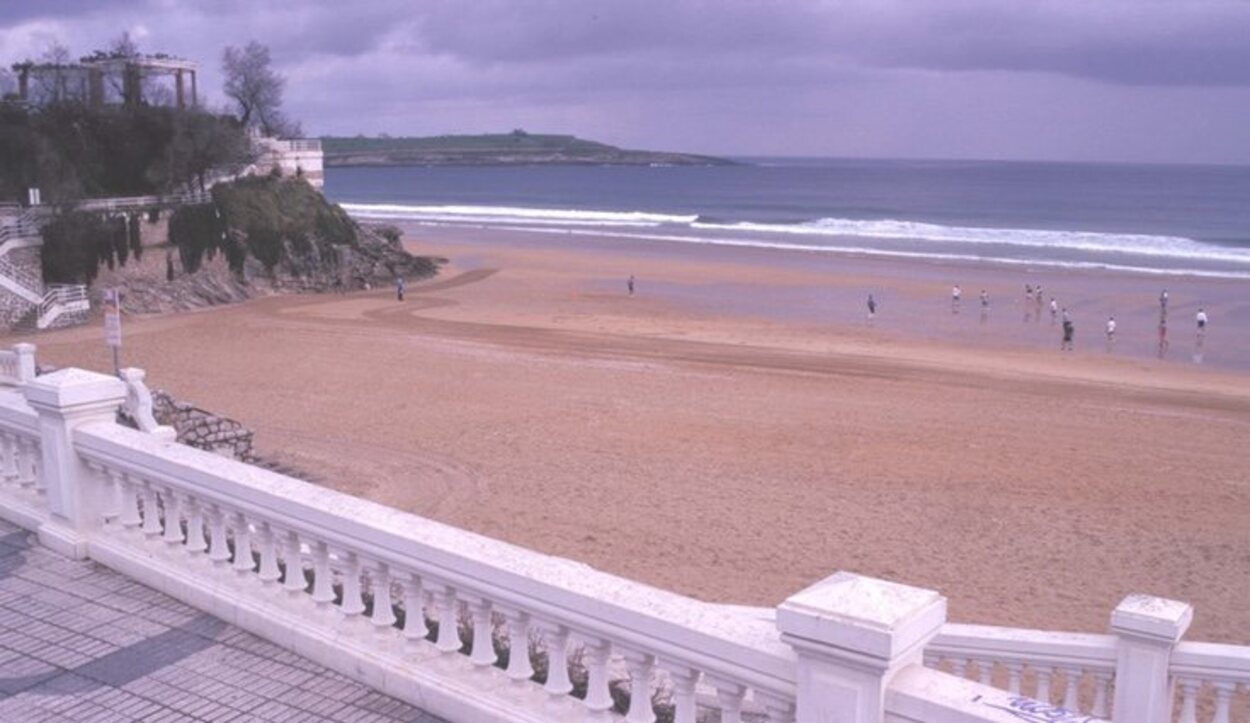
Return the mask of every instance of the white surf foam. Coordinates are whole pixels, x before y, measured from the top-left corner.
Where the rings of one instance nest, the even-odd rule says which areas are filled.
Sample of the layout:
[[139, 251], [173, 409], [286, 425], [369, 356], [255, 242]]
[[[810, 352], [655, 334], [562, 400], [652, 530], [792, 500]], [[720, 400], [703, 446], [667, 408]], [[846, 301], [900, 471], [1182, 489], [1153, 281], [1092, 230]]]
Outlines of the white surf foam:
[[1250, 250], [1220, 248], [1184, 237], [1151, 235], [1029, 229], [1008, 229], [950, 226], [888, 219], [867, 221], [833, 218], [825, 218], [801, 224], [765, 224], [748, 222], [725, 224], [695, 222], [693, 228], [715, 231], [837, 237], [856, 237], [982, 245], [993, 244], [1051, 249], [1066, 249], [1091, 252], [1127, 253], [1183, 259], [1198, 259], [1250, 264]]
[[609, 211], [566, 209], [552, 209], [467, 205], [412, 205], [343, 203], [342, 207], [351, 214], [367, 218], [430, 220], [470, 223], [524, 223], [593, 226], [657, 226], [665, 224], [692, 224], [698, 216], [664, 214], [635, 211]]
[[[698, 220], [698, 216], [659, 213], [469, 205], [416, 205], [343, 203], [348, 212], [363, 219], [402, 220], [439, 225], [466, 225], [517, 230], [537, 230], [577, 227], [582, 234], [729, 246], [843, 253], [888, 257], [959, 261], [981, 261], [1004, 264], [1096, 269], [1250, 279], [1250, 249], [1224, 248], [1177, 236], [1024, 229], [1003, 229], [951, 226], [889, 219], [869, 220], [826, 218], [801, 224], [727, 223]], [[911, 242], [906, 250], [845, 243], [856, 238]], [[1243, 267], [1224, 270], [1188, 267], [1184, 263], [1217, 263]], [[650, 234], [628, 231], [612, 232], [606, 229], [671, 229], [674, 233]], [[1066, 251], [1086, 253], [1086, 258], [1054, 258]], [[1166, 268], [1144, 265], [1147, 259], [1175, 263]], [[1018, 248], [993, 252], [987, 246]], [[1138, 255], [1140, 263], [1132, 264], [1129, 255]]]

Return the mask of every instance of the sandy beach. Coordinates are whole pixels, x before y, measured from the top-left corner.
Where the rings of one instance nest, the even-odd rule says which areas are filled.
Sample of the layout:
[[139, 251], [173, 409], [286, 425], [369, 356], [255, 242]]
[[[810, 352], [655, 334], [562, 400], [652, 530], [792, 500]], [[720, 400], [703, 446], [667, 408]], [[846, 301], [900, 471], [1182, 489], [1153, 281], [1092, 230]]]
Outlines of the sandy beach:
[[[1105, 631], [1111, 609], [1128, 592], [1144, 592], [1191, 601], [1198, 611], [1189, 639], [1250, 643], [1250, 309], [1243, 282], [927, 264], [765, 251], [690, 248], [546, 234], [410, 227], [410, 250], [451, 259], [437, 279], [412, 286], [403, 304], [387, 289], [347, 295], [275, 297], [197, 313], [125, 319], [124, 363], [147, 369], [152, 384], [251, 426], [263, 452], [316, 474], [319, 482], [443, 521], [698, 597], [767, 606], [840, 568], [942, 590], [956, 622]], [[91, 326], [34, 336], [42, 362], [106, 370], [110, 363], [100, 329]], [[1022, 301], [1025, 282], [1063, 300], [1077, 322], [1077, 351], [1060, 353], [1058, 328]], [[1170, 289], [1170, 337], [1164, 360], [1157, 359], [1157, 296], [1162, 285]], [[1199, 304], [1209, 309], [1212, 327], [1199, 347], [1191, 318]], [[1117, 346], [1108, 354], [1101, 327], [1112, 312], [1120, 322]], [[870, 290], [882, 304], [870, 326], [863, 301]], [[949, 309], [950, 284], [964, 287], [960, 314]], [[992, 304], [982, 320], [977, 296], [984, 287]], [[624, 293], [629, 274], [637, 276], [637, 294]]]

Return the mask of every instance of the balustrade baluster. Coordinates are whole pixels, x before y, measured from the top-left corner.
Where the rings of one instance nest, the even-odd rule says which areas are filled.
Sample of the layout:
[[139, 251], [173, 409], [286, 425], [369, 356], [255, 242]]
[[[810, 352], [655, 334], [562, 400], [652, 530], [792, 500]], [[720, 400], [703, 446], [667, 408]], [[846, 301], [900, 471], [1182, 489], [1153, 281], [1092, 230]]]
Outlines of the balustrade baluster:
[[426, 623], [423, 600], [425, 593], [422, 587], [421, 578], [415, 574], [409, 574], [403, 584], [403, 602], [405, 614], [403, 632], [404, 639], [411, 643], [415, 643], [426, 638], [430, 632]]
[[765, 708], [769, 723], [794, 723], [796, 712], [796, 707], [794, 701], [763, 692], [757, 689], [754, 694], [756, 701]]
[[1074, 712], [1079, 712], [1079, 681], [1081, 676], [1081, 672], [1079, 668], [1063, 667], [1065, 682], [1063, 701], [1063, 707], [1068, 710]]
[[569, 676], [568, 663], [568, 646], [570, 631], [566, 627], [556, 624], [546, 624], [541, 626], [547, 655], [547, 679], [543, 687], [552, 697], [561, 697], [569, 694], [573, 687]]
[[984, 659], [976, 659], [978, 670], [978, 678], [980, 683], [988, 686], [992, 685], [993, 668], [994, 664], [993, 661]]
[[236, 512], [232, 518], [234, 535], [234, 551], [232, 568], [241, 575], [254, 570], [256, 566], [251, 543], [251, 533], [250, 524], [243, 512]]
[[104, 526], [111, 528], [115, 526], [121, 510], [120, 486], [113, 475], [102, 465], [94, 463], [85, 464], [104, 491], [103, 497], [104, 501], [101, 516]]
[[1023, 664], [1011, 662], [1005, 664], [1008, 674], [1008, 682], [1007, 691], [1012, 694], [1020, 695], [1023, 670]]
[[261, 551], [261, 557], [258, 577], [266, 587], [272, 587], [282, 576], [278, 561], [276, 533], [267, 522], [258, 527], [257, 534], [259, 539]]
[[457, 598], [455, 589], [445, 585], [441, 585], [435, 590], [438, 624], [439, 624], [436, 642], [437, 649], [446, 654], [458, 652], [463, 646], [459, 636], [457, 609]]
[[36, 442], [32, 442], [31, 447], [32, 453], [29, 463], [30, 469], [29, 473], [35, 489], [38, 494], [46, 494], [46, 485], [42, 475], [42, 465], [41, 448], [40, 444]]
[[138, 505], [138, 494], [134, 480], [123, 473], [111, 470], [110, 474], [120, 483], [122, 490], [122, 506], [119, 520], [123, 527], [133, 530], [141, 525], [142, 521]]
[[396, 621], [393, 606], [391, 590], [392, 581], [390, 571], [387, 565], [379, 563], [372, 570], [371, 578], [372, 606], [371, 621], [375, 629], [380, 635], [389, 631]]
[[952, 670], [952, 674], [960, 678], [966, 678], [970, 660], [963, 658], [951, 658]]
[[287, 531], [284, 540], [283, 563], [285, 568], [283, 580], [283, 589], [292, 597], [300, 595], [307, 589], [308, 585], [304, 570], [299, 535], [293, 531]]
[[160, 492], [164, 510], [164, 530], [163, 539], [168, 546], [180, 545], [184, 539], [181, 523], [181, 504], [180, 496], [171, 490], [165, 489]]
[[1230, 723], [1231, 700], [1236, 687], [1235, 683], [1219, 682], [1214, 683], [1215, 691], [1215, 711], [1212, 723]]
[[18, 435], [16, 460], [17, 468], [17, 483], [23, 487], [30, 487], [36, 484], [36, 476], [34, 468], [34, 455], [36, 446], [34, 441]]
[[350, 621], [356, 619], [365, 609], [362, 595], [361, 574], [361, 564], [357, 555], [346, 550], [341, 557], [342, 593], [341, 613]]
[[594, 715], [602, 714], [612, 708], [614, 703], [610, 693], [607, 666], [611, 650], [611, 644], [609, 640], [592, 637], [584, 637], [583, 656], [588, 674], [587, 693], [584, 702], [585, 707]]
[[1111, 673], [1093, 672], [1094, 684], [1094, 698], [1090, 713], [1096, 717], [1107, 718], [1109, 714], [1109, 685], [1112, 678]]
[[627, 650], [623, 652], [630, 680], [630, 702], [626, 717], [627, 723], [654, 723], [656, 719], [652, 702], [652, 680], [655, 664], [655, 656], [640, 651]]
[[499, 610], [503, 615], [507, 623], [509, 646], [508, 664], [506, 671], [508, 677], [514, 684], [523, 684], [533, 676], [534, 672], [530, 659], [529, 642], [530, 616], [526, 613], [518, 609], [499, 606]]
[[1189, 679], [1182, 679], [1179, 683], [1179, 687], [1182, 692], [1182, 704], [1178, 723], [1197, 723], [1197, 695], [1201, 685], [1200, 681]]
[[3, 431], [0, 435], [0, 446], [2, 457], [0, 461], [0, 474], [6, 484], [17, 484], [19, 475], [17, 461], [17, 436]]
[[161, 524], [157, 492], [154, 486], [148, 481], [144, 481], [142, 490], [143, 494], [143, 523], [141, 529], [144, 535], [150, 538], [161, 534], [163, 530]]
[[198, 554], [203, 552], [208, 548], [204, 533], [204, 522], [203, 505], [196, 497], [188, 497], [187, 506], [187, 531], [186, 550], [192, 554]]
[[663, 665], [673, 685], [674, 723], [696, 723], [696, 710], [695, 689], [701, 674], [698, 670], [684, 666], [674, 665]]
[[210, 541], [209, 558], [217, 567], [224, 567], [226, 562], [230, 561], [230, 550], [227, 542], [226, 527], [226, 513], [219, 506], [215, 506], [209, 511], [210, 531]]
[[467, 603], [473, 625], [471, 662], [476, 665], [482, 667], [493, 665], [497, 660], [492, 638], [492, 619], [491, 614], [492, 606], [489, 600], [478, 597], [473, 597], [468, 599]]
[[721, 711], [721, 723], [742, 723], [741, 714], [741, 708], [746, 692], [746, 687], [735, 682], [712, 678], [711, 682], [715, 688], [717, 698]]
[[1050, 668], [1039, 667], [1035, 668], [1036, 678], [1036, 692], [1033, 698], [1048, 704], [1052, 703], [1051, 683], [1054, 670]]
[[332, 582], [332, 576], [330, 568], [328, 547], [325, 542], [317, 541], [312, 546], [312, 554], [314, 565], [314, 575], [312, 599], [320, 608], [325, 609], [329, 607], [335, 599]]

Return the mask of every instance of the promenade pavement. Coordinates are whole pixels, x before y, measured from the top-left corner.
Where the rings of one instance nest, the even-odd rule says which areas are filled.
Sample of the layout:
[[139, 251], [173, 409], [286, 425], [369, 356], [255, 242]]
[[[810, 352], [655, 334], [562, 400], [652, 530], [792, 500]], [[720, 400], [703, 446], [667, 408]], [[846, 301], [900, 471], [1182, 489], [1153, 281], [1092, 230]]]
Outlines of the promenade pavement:
[[306, 721], [443, 723], [438, 719], [394, 698], [382, 694], [92, 562], [66, 559], [38, 545], [29, 532], [0, 520], [0, 721], [7, 723], [68, 723], [214, 721], [302, 722]]

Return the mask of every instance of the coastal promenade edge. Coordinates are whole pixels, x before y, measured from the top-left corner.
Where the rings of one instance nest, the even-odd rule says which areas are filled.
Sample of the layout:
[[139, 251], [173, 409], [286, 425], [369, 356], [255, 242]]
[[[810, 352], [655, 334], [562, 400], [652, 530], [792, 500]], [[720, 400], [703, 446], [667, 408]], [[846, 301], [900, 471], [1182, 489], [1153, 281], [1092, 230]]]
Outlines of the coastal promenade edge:
[[[1193, 611], [1186, 603], [1132, 594], [1112, 613], [1109, 634], [1097, 635], [948, 624], [945, 599], [936, 592], [840, 571], [793, 595], [775, 609], [742, 608], [697, 601], [188, 447], [117, 424], [116, 414], [129, 395], [123, 381], [77, 368], [36, 377], [0, 379], [12, 386], [0, 392], [0, 517], [35, 533], [40, 544], [72, 559], [94, 561], [194, 608], [422, 710], [453, 721], [657, 720], [691, 723], [712, 711], [723, 720], [949, 723], [1028, 720], [1245, 723], [1250, 720], [1250, 647], [1183, 642]], [[0, 378], [11, 366], [0, 351]]]

